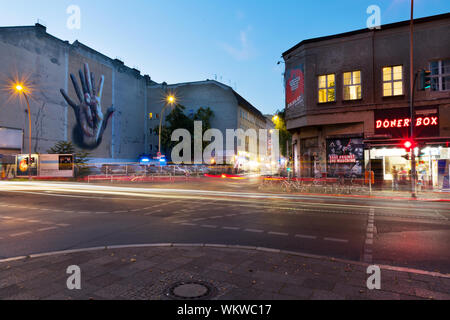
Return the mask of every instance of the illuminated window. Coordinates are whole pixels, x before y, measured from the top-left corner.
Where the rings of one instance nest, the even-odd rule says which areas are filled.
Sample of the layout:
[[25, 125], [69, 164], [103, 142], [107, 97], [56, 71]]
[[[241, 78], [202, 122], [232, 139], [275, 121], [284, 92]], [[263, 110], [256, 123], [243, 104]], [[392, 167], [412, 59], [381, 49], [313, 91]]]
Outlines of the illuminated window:
[[352, 72], [346, 72], [343, 74], [344, 82], [344, 100], [357, 100], [362, 98], [361, 72], [362, 71], [354, 71]]
[[431, 76], [431, 91], [443, 91], [450, 90], [450, 60], [443, 60], [431, 62], [430, 66]]
[[333, 74], [329, 74], [327, 75], [323, 75], [318, 78], [319, 82], [318, 86], [319, 90], [319, 103], [333, 102], [336, 98], [335, 91], [335, 75]]
[[149, 113], [149, 118], [150, 120], [153, 119], [153, 113]]
[[394, 66], [390, 67], [383, 67], [383, 96], [387, 97], [390, 96], [394, 96], [403, 95], [403, 66]]

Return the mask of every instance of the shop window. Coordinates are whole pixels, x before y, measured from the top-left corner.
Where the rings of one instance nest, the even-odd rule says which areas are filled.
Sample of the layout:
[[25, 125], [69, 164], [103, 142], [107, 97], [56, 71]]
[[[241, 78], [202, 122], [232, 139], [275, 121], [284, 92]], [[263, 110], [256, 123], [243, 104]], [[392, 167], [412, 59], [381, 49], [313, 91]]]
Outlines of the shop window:
[[153, 113], [149, 113], [149, 120], [152, 120], [153, 118]]
[[357, 100], [362, 98], [361, 72], [362, 71], [353, 71], [351, 72], [346, 72], [343, 74], [344, 90], [344, 100]]
[[450, 90], [450, 60], [442, 60], [440, 61], [435, 61], [430, 63], [431, 79], [431, 91], [446, 91]]
[[319, 103], [322, 103], [333, 102], [336, 100], [335, 89], [335, 75], [333, 74], [329, 74], [327, 75], [323, 75], [319, 76], [318, 80], [319, 82], [318, 86], [319, 92]]
[[403, 95], [403, 66], [392, 66], [390, 67], [383, 67], [383, 97], [396, 96]]

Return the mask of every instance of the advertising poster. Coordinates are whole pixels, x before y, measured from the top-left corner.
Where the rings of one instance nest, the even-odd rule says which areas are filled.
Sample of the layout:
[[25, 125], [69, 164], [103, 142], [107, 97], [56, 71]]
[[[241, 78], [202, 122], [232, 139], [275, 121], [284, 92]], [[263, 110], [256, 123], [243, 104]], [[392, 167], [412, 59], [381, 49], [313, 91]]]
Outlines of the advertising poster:
[[304, 106], [304, 65], [303, 64], [292, 68], [286, 71], [285, 77], [286, 99], [286, 107], [288, 108], [300, 106]]
[[73, 155], [49, 154], [41, 154], [40, 157], [39, 176], [44, 177], [74, 177], [74, 160]]
[[336, 178], [340, 177], [349, 178], [363, 178], [364, 154], [364, 144], [362, 138], [335, 138], [333, 139], [327, 139], [327, 165], [328, 177]]
[[21, 155], [17, 155], [16, 160], [16, 176], [19, 177], [28, 177], [29, 175], [29, 167], [31, 172], [31, 176], [35, 176], [34, 177], [38, 175], [38, 155], [36, 154], [32, 154], [31, 157], [31, 163], [30, 163], [28, 154], [26, 154]]

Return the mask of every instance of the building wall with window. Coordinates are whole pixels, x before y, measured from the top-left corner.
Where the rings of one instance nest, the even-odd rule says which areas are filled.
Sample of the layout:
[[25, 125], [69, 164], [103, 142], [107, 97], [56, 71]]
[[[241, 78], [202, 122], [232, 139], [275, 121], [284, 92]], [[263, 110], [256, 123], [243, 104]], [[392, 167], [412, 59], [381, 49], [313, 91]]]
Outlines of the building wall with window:
[[[143, 116], [146, 112], [147, 86], [152, 83], [149, 76], [142, 76], [138, 70], [128, 67], [120, 60], [112, 59], [77, 41], [71, 43], [59, 39], [46, 32], [46, 26], [38, 24], [34, 26], [12, 27], [0, 27], [0, 128], [10, 128], [0, 131], [0, 142], [12, 130], [23, 132], [23, 140], [20, 144], [0, 146], [0, 153], [29, 153], [28, 138], [28, 117], [25, 100], [11, 89], [14, 83], [23, 82], [29, 89], [31, 116], [31, 131], [32, 141], [31, 152], [44, 153], [59, 141], [72, 141], [77, 149], [88, 151], [93, 162], [114, 162], [137, 161], [139, 155], [145, 152], [146, 122]], [[98, 87], [100, 76], [104, 75], [104, 82], [101, 103], [103, 115], [112, 104], [116, 110], [105, 129], [101, 142], [93, 148], [86, 148], [78, 143], [74, 129], [78, 123], [75, 114], [59, 92], [62, 88], [75, 103], [80, 104], [69, 74], [73, 74], [81, 89], [79, 70], [83, 70], [85, 62], [89, 64], [90, 71], [95, 75], [94, 86]]]
[[[287, 51], [283, 55], [286, 65], [286, 83], [287, 127], [293, 134], [294, 152], [299, 164], [296, 171], [298, 175], [317, 176], [333, 176], [330, 163], [331, 146], [345, 142], [359, 152], [353, 159], [360, 157], [360, 150], [364, 142], [377, 136], [378, 132], [376, 125], [377, 115], [382, 114], [382, 110], [394, 110], [400, 116], [409, 105], [409, 21], [381, 26], [380, 30], [364, 29], [337, 35], [305, 40]], [[449, 91], [450, 38], [442, 35], [450, 34], [450, 13], [431, 17], [416, 19], [414, 29], [414, 70], [429, 69], [432, 73], [432, 88], [424, 91], [415, 91], [415, 107], [423, 113], [439, 114], [438, 137], [450, 137], [449, 127], [450, 89]], [[390, 141], [394, 138], [388, 134], [385, 138]], [[300, 89], [296, 83], [304, 84]], [[345, 170], [351, 170], [350, 163]], [[302, 72], [292, 72], [298, 69]]]
[[[235, 130], [239, 128], [246, 130], [250, 128], [265, 128], [265, 119], [261, 112], [253, 106], [230, 87], [214, 80], [201, 81], [175, 84], [170, 84], [165, 87], [161, 84], [156, 84], [148, 87], [148, 110], [151, 110], [148, 116], [147, 135], [148, 133], [149, 154], [153, 156], [157, 155], [159, 142], [158, 129], [160, 122], [161, 113], [168, 95], [172, 95], [176, 98], [176, 103], [185, 107], [184, 114], [191, 118], [201, 107], [211, 109], [213, 113], [211, 120], [211, 128], [217, 129], [222, 132], [224, 139], [224, 147], [226, 147], [226, 130], [231, 129]], [[167, 107], [163, 116], [163, 124], [164, 126], [167, 115], [171, 112], [170, 107]], [[165, 153], [170, 153], [170, 150], [161, 150]]]

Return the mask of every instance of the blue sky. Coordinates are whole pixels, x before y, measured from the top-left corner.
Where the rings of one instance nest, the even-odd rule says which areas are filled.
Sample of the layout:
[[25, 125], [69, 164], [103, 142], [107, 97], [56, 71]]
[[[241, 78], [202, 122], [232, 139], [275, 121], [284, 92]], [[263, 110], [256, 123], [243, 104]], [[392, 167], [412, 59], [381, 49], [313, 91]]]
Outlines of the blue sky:
[[[131, 67], [137, 67], [144, 74], [149, 74], [154, 81], [171, 83], [215, 79], [236, 88], [238, 92], [264, 113], [271, 113], [284, 107], [284, 92], [282, 79], [283, 65], [277, 66], [283, 52], [305, 39], [365, 28], [368, 15], [366, 11], [369, 5], [378, 5], [381, 9], [382, 24], [410, 19], [410, 0], [317, 0], [313, 1], [295, 0], [177, 0], [166, 1], [157, 0], [37, 0], [0, 0], [0, 26], [32, 25], [40, 18], [47, 26], [47, 31], [57, 37], [71, 42], [77, 39], [83, 43], [113, 58], [118, 57]], [[416, 0], [415, 18], [450, 12], [450, 0]], [[69, 16], [66, 12], [69, 5], [78, 5], [81, 10], [81, 30], [70, 30], [65, 26]]]

